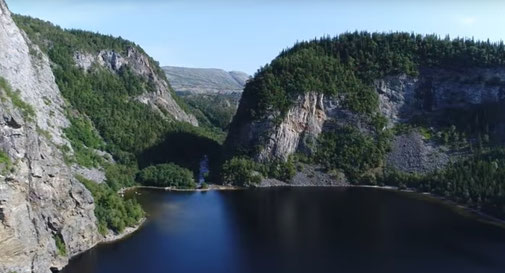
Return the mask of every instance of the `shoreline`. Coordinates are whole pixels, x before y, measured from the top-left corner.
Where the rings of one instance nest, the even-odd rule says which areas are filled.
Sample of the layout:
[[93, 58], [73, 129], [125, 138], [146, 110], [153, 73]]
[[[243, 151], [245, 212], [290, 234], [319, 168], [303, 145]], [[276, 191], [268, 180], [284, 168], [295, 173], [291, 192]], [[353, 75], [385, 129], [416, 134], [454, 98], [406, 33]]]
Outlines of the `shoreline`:
[[367, 188], [391, 191], [401, 193], [409, 193], [417, 195], [420, 197], [427, 197], [432, 199], [431, 201], [436, 201], [453, 209], [457, 210], [456, 212], [465, 216], [474, 218], [479, 221], [501, 227], [501, 228], [505, 228], [505, 219], [503, 219], [493, 216], [478, 209], [470, 207], [466, 205], [458, 203], [450, 199], [433, 193], [418, 191], [416, 189], [410, 188], [401, 189], [395, 186], [362, 185], [354, 185], [350, 184], [342, 185], [294, 185], [283, 182], [281, 185], [273, 185], [253, 187], [254, 188], [264, 189], [271, 188]]
[[[134, 186], [121, 189], [118, 193], [123, 196], [125, 192], [138, 189], [159, 190], [170, 192], [197, 192], [220, 191], [231, 191], [257, 189], [280, 188], [366, 188], [375, 189], [400, 193], [407, 193], [412, 194], [415, 198], [417, 197], [425, 199], [423, 201], [437, 202], [453, 210], [457, 213], [465, 217], [469, 217], [481, 222], [503, 228], [505, 228], [505, 219], [501, 219], [488, 214], [479, 210], [456, 202], [441, 196], [427, 192], [421, 192], [411, 188], [401, 189], [394, 186], [360, 185], [353, 185], [349, 184], [345, 185], [291, 185], [286, 183], [281, 185], [274, 185], [258, 187], [246, 187], [230, 186], [211, 184], [207, 189], [179, 189], [172, 187], [138, 186]], [[98, 246], [113, 243], [127, 238], [144, 226], [148, 219], [145, 216], [135, 227], [127, 227], [122, 233], [116, 234], [110, 232], [97, 242], [85, 250], [70, 256], [67, 263], [61, 270], [65, 268], [72, 259]]]
[[452, 209], [457, 210], [457, 213], [461, 214], [468, 217], [472, 217], [479, 221], [483, 222], [504, 228], [505, 228], [505, 220], [491, 215], [480, 210], [476, 208], [469, 207], [469, 206], [458, 203], [452, 200], [442, 196], [433, 193], [427, 192], [422, 192], [411, 188], [401, 189], [397, 187], [391, 186], [385, 186], [363, 185], [352, 185], [349, 187], [364, 188], [372, 188], [377, 189], [397, 192], [404, 193], [409, 193], [417, 195], [420, 197], [427, 197], [433, 200], [429, 201], [436, 201], [449, 207]]
[[136, 226], [130, 227], [126, 227], [123, 232], [118, 234], [114, 234], [113, 232], [109, 232], [109, 234], [105, 235], [103, 239], [94, 246], [92, 247], [94, 247], [101, 244], [107, 244], [122, 240], [131, 235], [140, 229], [147, 221], [147, 217], [143, 217]]
[[457, 210], [458, 213], [468, 217], [473, 217], [479, 221], [505, 228], [505, 220], [486, 213], [478, 209], [467, 206], [456, 202], [445, 197], [428, 192], [422, 192], [412, 188], [400, 189], [399, 187], [391, 186], [365, 185], [340, 184], [332, 185], [296, 185], [285, 183], [277, 185], [243, 187], [235, 186], [211, 184], [205, 189], [179, 189], [172, 187], [140, 186], [134, 186], [122, 189], [118, 193], [122, 195], [127, 191], [139, 189], [160, 190], [171, 192], [197, 192], [220, 191], [230, 191], [256, 189], [281, 188], [368, 188], [391, 191], [402, 193], [409, 193], [417, 195], [420, 197], [428, 197], [432, 199], [431, 201], [436, 201]]
[[160, 190], [172, 192], [197, 192], [220, 191], [227, 191], [244, 190], [248, 189], [248, 188], [236, 186], [220, 185], [214, 184], [210, 184], [207, 188], [193, 189], [181, 189], [174, 187], [168, 187], [146, 186], [141, 186], [143, 185], [133, 186], [129, 187], [120, 189], [117, 194], [124, 195], [125, 192], [133, 190], [141, 189], [156, 190]]
[[100, 245], [103, 245], [113, 243], [119, 241], [128, 237], [140, 229], [147, 221], [147, 217], [143, 217], [135, 226], [131, 227], [126, 227], [124, 231], [115, 235], [110, 229], [108, 234], [104, 236], [100, 234], [101, 238], [100, 240], [99, 240], [88, 248], [84, 250], [69, 256], [67, 261], [63, 267], [58, 270], [61, 271], [71, 262], [71, 260], [96, 247]]

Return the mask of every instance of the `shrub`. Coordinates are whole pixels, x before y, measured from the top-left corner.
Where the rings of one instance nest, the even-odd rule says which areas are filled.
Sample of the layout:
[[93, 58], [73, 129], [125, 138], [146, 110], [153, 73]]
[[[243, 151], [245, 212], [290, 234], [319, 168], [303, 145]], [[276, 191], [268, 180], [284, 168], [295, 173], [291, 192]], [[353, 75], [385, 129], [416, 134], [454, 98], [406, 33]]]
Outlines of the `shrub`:
[[148, 167], [140, 171], [137, 175], [137, 179], [141, 184], [150, 186], [165, 187], [190, 188], [195, 188], [196, 186], [193, 176], [193, 174], [190, 170], [186, 169], [174, 164], [170, 163], [168, 164], [161, 164]]
[[54, 234], [53, 237], [59, 255], [61, 256], [65, 256], [67, 255], [67, 251], [66, 246], [64, 242], [63, 238], [61, 234]]
[[369, 169], [380, 167], [384, 157], [389, 147], [388, 142], [386, 137], [374, 139], [373, 137], [367, 136], [353, 128], [344, 128], [335, 132], [326, 132], [320, 135], [318, 148], [315, 155], [316, 162], [323, 165], [328, 169], [342, 169], [346, 174], [352, 178], [357, 178], [360, 174]]
[[12, 90], [12, 88], [4, 78], [0, 77], [0, 87], [4, 90], [6, 94], [10, 99], [13, 105], [19, 109], [22, 113], [25, 118], [26, 119], [30, 121], [35, 117], [35, 111], [33, 107], [29, 104], [22, 100], [20, 96], [19, 91], [16, 91]]
[[76, 174], [76, 177], [93, 195], [95, 202], [95, 215], [97, 218], [99, 231], [102, 235], [106, 235], [109, 229], [119, 234], [127, 227], [136, 225], [144, 216], [144, 212], [136, 200], [133, 199], [125, 200], [118, 195], [116, 191], [112, 190], [107, 184], [99, 184]]
[[287, 182], [289, 182], [296, 173], [296, 168], [293, 157], [290, 157], [287, 161], [277, 160], [263, 164], [265, 171], [263, 172], [265, 176]]
[[246, 186], [254, 185], [260, 183], [262, 178], [261, 174], [257, 170], [261, 168], [257, 163], [250, 159], [243, 157], [235, 157], [223, 163], [221, 174], [223, 183], [228, 184], [232, 184]]
[[3, 167], [0, 171], [2, 174], [6, 174], [12, 168], [12, 164], [11, 160], [8, 155], [8, 154], [0, 150], [0, 167]]

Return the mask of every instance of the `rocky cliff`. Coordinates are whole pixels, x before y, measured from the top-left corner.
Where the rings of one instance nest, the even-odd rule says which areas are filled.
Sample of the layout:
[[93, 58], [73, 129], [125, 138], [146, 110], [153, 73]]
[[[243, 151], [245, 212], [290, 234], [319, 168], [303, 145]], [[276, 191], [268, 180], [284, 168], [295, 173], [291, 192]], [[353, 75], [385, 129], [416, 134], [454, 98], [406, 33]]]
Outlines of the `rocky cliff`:
[[171, 92], [171, 87], [166, 80], [160, 77], [157, 72], [150, 59], [143, 53], [134, 47], [129, 47], [123, 57], [120, 53], [110, 50], [102, 50], [95, 54], [87, 52], [75, 52], [74, 56], [74, 60], [78, 66], [86, 70], [92, 69], [93, 65], [98, 65], [106, 68], [118, 74], [123, 67], [128, 66], [133, 72], [142, 77], [148, 79], [153, 86], [153, 90], [145, 93], [137, 98], [141, 102], [149, 105], [158, 110], [160, 114], [168, 113], [168, 117], [174, 118], [178, 121], [187, 122], [196, 126], [198, 125], [196, 118], [191, 114], [186, 113], [175, 100]]
[[[398, 49], [405, 56], [411, 55], [417, 64], [415, 73], [393, 71], [389, 73], [375, 72], [379, 65], [388, 65], [379, 62], [363, 72], [359, 65], [347, 72], [349, 67], [359, 62], [359, 58], [352, 55], [346, 44], [350, 40], [325, 40], [303, 43], [282, 54], [254, 78], [246, 87], [236, 116], [232, 124], [226, 143], [227, 153], [246, 154], [261, 162], [285, 160], [294, 153], [301, 153], [310, 156], [318, 151], [318, 140], [322, 133], [338, 133], [341, 129], [350, 128], [376, 140], [382, 132], [392, 131], [389, 152], [385, 155], [384, 162], [378, 164], [381, 168], [413, 173], [426, 173], [442, 168], [452, 160], [460, 157], [467, 152], [439, 140], [451, 127], [453, 131], [461, 130], [456, 139], [476, 145], [482, 137], [494, 139], [494, 143], [503, 143], [505, 118], [496, 112], [490, 113], [490, 108], [503, 109], [505, 99], [505, 65], [470, 64], [465, 66], [424, 64], [415, 57], [416, 52]], [[350, 34], [357, 41], [375, 38], [367, 34]], [[454, 57], [454, 62], [461, 60], [468, 61], [470, 53], [464, 52]], [[320, 67], [318, 62], [322, 52], [333, 47], [337, 49], [328, 52]], [[355, 105], [371, 106], [372, 111], [355, 109]], [[378, 120], [384, 120], [384, 124], [377, 128]], [[359, 48], [361, 55], [371, 54]], [[385, 37], [389, 39], [397, 39], [394, 34]], [[353, 63], [345, 64], [345, 58], [351, 59]], [[305, 48], [316, 47], [313, 52]], [[366, 74], [379, 75], [371, 78]], [[359, 94], [365, 89], [367, 95]], [[413, 39], [405, 34], [406, 40]], [[405, 65], [412, 65], [408, 60]], [[356, 77], [362, 82], [355, 82]]]
[[0, 272], [24, 272], [45, 273], [61, 269], [72, 256], [88, 249], [104, 239], [110, 239], [135, 226], [144, 215], [138, 203], [125, 201], [116, 194], [118, 189], [134, 185], [138, 155], [159, 142], [173, 131], [199, 131], [196, 118], [183, 109], [188, 106], [178, 100], [157, 63], [137, 45], [124, 39], [76, 30], [64, 30], [50, 23], [33, 18], [10, 14], [4, 1], [0, 0]]
[[[379, 110], [387, 119], [389, 128], [401, 123], [409, 123], [413, 118], [421, 117], [432, 120], [434, 125], [444, 123], [443, 115], [446, 110], [470, 108], [476, 106], [503, 102], [505, 98], [505, 68], [484, 69], [480, 68], [452, 69], [422, 69], [418, 76], [412, 77], [402, 74], [375, 80], [374, 85], [380, 102]], [[281, 114], [273, 112], [264, 119], [238, 124], [233, 128], [228, 139], [229, 145], [237, 147], [261, 147], [254, 154], [259, 161], [268, 161], [276, 159], [286, 159], [295, 152], [308, 152], [322, 131], [333, 131], [337, 127], [353, 126], [363, 131], [370, 131], [367, 119], [343, 106], [342, 99], [337, 96], [328, 96], [318, 92], [303, 92], [294, 98], [294, 103], [283, 117], [281, 122], [276, 122]], [[404, 171], [429, 171], [448, 163], [448, 158], [442, 148], [432, 142], [425, 140], [416, 132], [395, 137], [392, 150], [388, 157], [391, 166]], [[243, 101], [240, 107], [247, 107], [247, 102]], [[497, 136], [504, 133], [496, 131]]]
[[[68, 143], [63, 134], [63, 130], [69, 123], [64, 114], [65, 103], [58, 89], [47, 58], [26, 36], [14, 23], [4, 1], [0, 0], [0, 77], [5, 79], [0, 87], [0, 152], [4, 157], [0, 179], [0, 272], [51, 272], [50, 268], [60, 268], [68, 262], [68, 257], [85, 250], [97, 243], [100, 239], [95, 222], [93, 197], [83, 186], [75, 180], [70, 169], [65, 163], [58, 147]], [[66, 249], [66, 254], [62, 255], [62, 249]]]

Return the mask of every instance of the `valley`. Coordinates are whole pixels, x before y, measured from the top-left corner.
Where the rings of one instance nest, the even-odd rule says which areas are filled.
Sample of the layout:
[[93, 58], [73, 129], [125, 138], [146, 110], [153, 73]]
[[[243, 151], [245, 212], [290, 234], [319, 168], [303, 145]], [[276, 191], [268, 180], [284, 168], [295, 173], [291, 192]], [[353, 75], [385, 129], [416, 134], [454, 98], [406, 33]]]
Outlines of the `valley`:
[[[0, 0], [0, 213], [0, 272], [37, 273], [159, 272], [160, 268], [173, 268], [177, 272], [258, 272], [267, 268], [272, 272], [325, 272], [345, 268], [346, 272], [425, 272], [443, 268], [448, 272], [499, 272], [503, 265], [496, 253], [503, 253], [504, 229], [465, 212], [474, 211], [499, 221], [505, 219], [505, 47], [503, 43], [400, 32], [381, 33], [353, 32], [298, 42], [252, 74], [221, 69], [162, 66], [139, 45], [123, 38], [75, 29], [65, 29], [41, 19], [11, 13], [4, 0]], [[357, 262], [368, 252], [369, 264]], [[157, 254], [147, 256], [146, 246]], [[128, 235], [110, 244], [101, 244]], [[434, 198], [450, 201], [450, 206]]]

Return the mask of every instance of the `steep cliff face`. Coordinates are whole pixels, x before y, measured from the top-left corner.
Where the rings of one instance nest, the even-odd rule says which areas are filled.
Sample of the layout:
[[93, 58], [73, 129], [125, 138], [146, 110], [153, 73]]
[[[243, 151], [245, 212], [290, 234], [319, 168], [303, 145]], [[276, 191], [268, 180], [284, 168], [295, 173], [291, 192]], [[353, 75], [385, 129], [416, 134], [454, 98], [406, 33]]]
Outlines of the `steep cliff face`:
[[[505, 67], [487, 68], [475, 68], [462, 69], [432, 68], [421, 68], [417, 76], [408, 76], [404, 74], [388, 76], [374, 81], [374, 88], [379, 100], [379, 111], [387, 120], [387, 127], [392, 128], [399, 124], [409, 124], [416, 120], [435, 127], [448, 126], [451, 121], [447, 115], [447, 111], [471, 109], [475, 107], [504, 103], [505, 99]], [[349, 126], [365, 133], [371, 130], [369, 120], [362, 114], [352, 111], [342, 103], [342, 96], [328, 96], [318, 92], [302, 90], [300, 95], [295, 96], [287, 113], [283, 115], [278, 111], [270, 111], [264, 118], [251, 120], [241, 123], [235, 122], [227, 141], [228, 148], [237, 151], [245, 150], [253, 152], [253, 157], [260, 161], [269, 161], [277, 159], [285, 160], [295, 152], [311, 153], [318, 136], [323, 132], [331, 132], [338, 128]], [[449, 162], [448, 148], [424, 138], [417, 131], [394, 136], [391, 149], [386, 161], [389, 166], [402, 171], [425, 173], [442, 167]], [[493, 125], [495, 129], [493, 133], [504, 136], [502, 129], [504, 120]], [[240, 104], [239, 113], [251, 111], [245, 98]]]
[[375, 81], [375, 86], [380, 98], [380, 111], [393, 123], [404, 121], [408, 121], [414, 116], [423, 113], [434, 114], [442, 112], [447, 109], [462, 108], [477, 105], [502, 102], [505, 98], [505, 67], [498, 67], [496, 68], [469, 68], [453, 69], [427, 68], [421, 69], [419, 76], [415, 77], [410, 77], [405, 75], [391, 76]]
[[178, 121], [187, 122], [196, 126], [198, 125], [196, 118], [191, 114], [185, 112], [175, 100], [170, 90], [171, 88], [165, 80], [160, 77], [155, 68], [147, 56], [133, 47], [129, 47], [123, 57], [120, 53], [109, 50], [103, 50], [96, 54], [84, 52], [75, 52], [74, 56], [74, 60], [78, 66], [86, 70], [91, 69], [95, 64], [106, 68], [112, 71], [118, 73], [124, 66], [128, 66], [135, 74], [149, 80], [153, 87], [152, 92], [147, 92], [137, 98], [141, 102], [151, 106], [162, 114], [168, 113], [167, 118], [174, 118]]
[[[95, 222], [93, 197], [83, 186], [75, 180], [70, 169], [64, 162], [62, 154], [58, 147], [69, 144], [62, 131], [69, 123], [62, 112], [66, 105], [55, 83], [48, 59], [16, 26], [4, 1], [0, 0], [0, 77], [6, 79], [0, 87], [0, 152], [5, 155], [0, 176], [0, 272], [50, 272], [51, 267], [60, 268], [67, 262], [69, 256], [85, 250], [94, 245], [100, 239]], [[66, 248], [66, 254], [61, 255], [61, 247]], [[59, 250], [55, 241], [63, 242]]]

